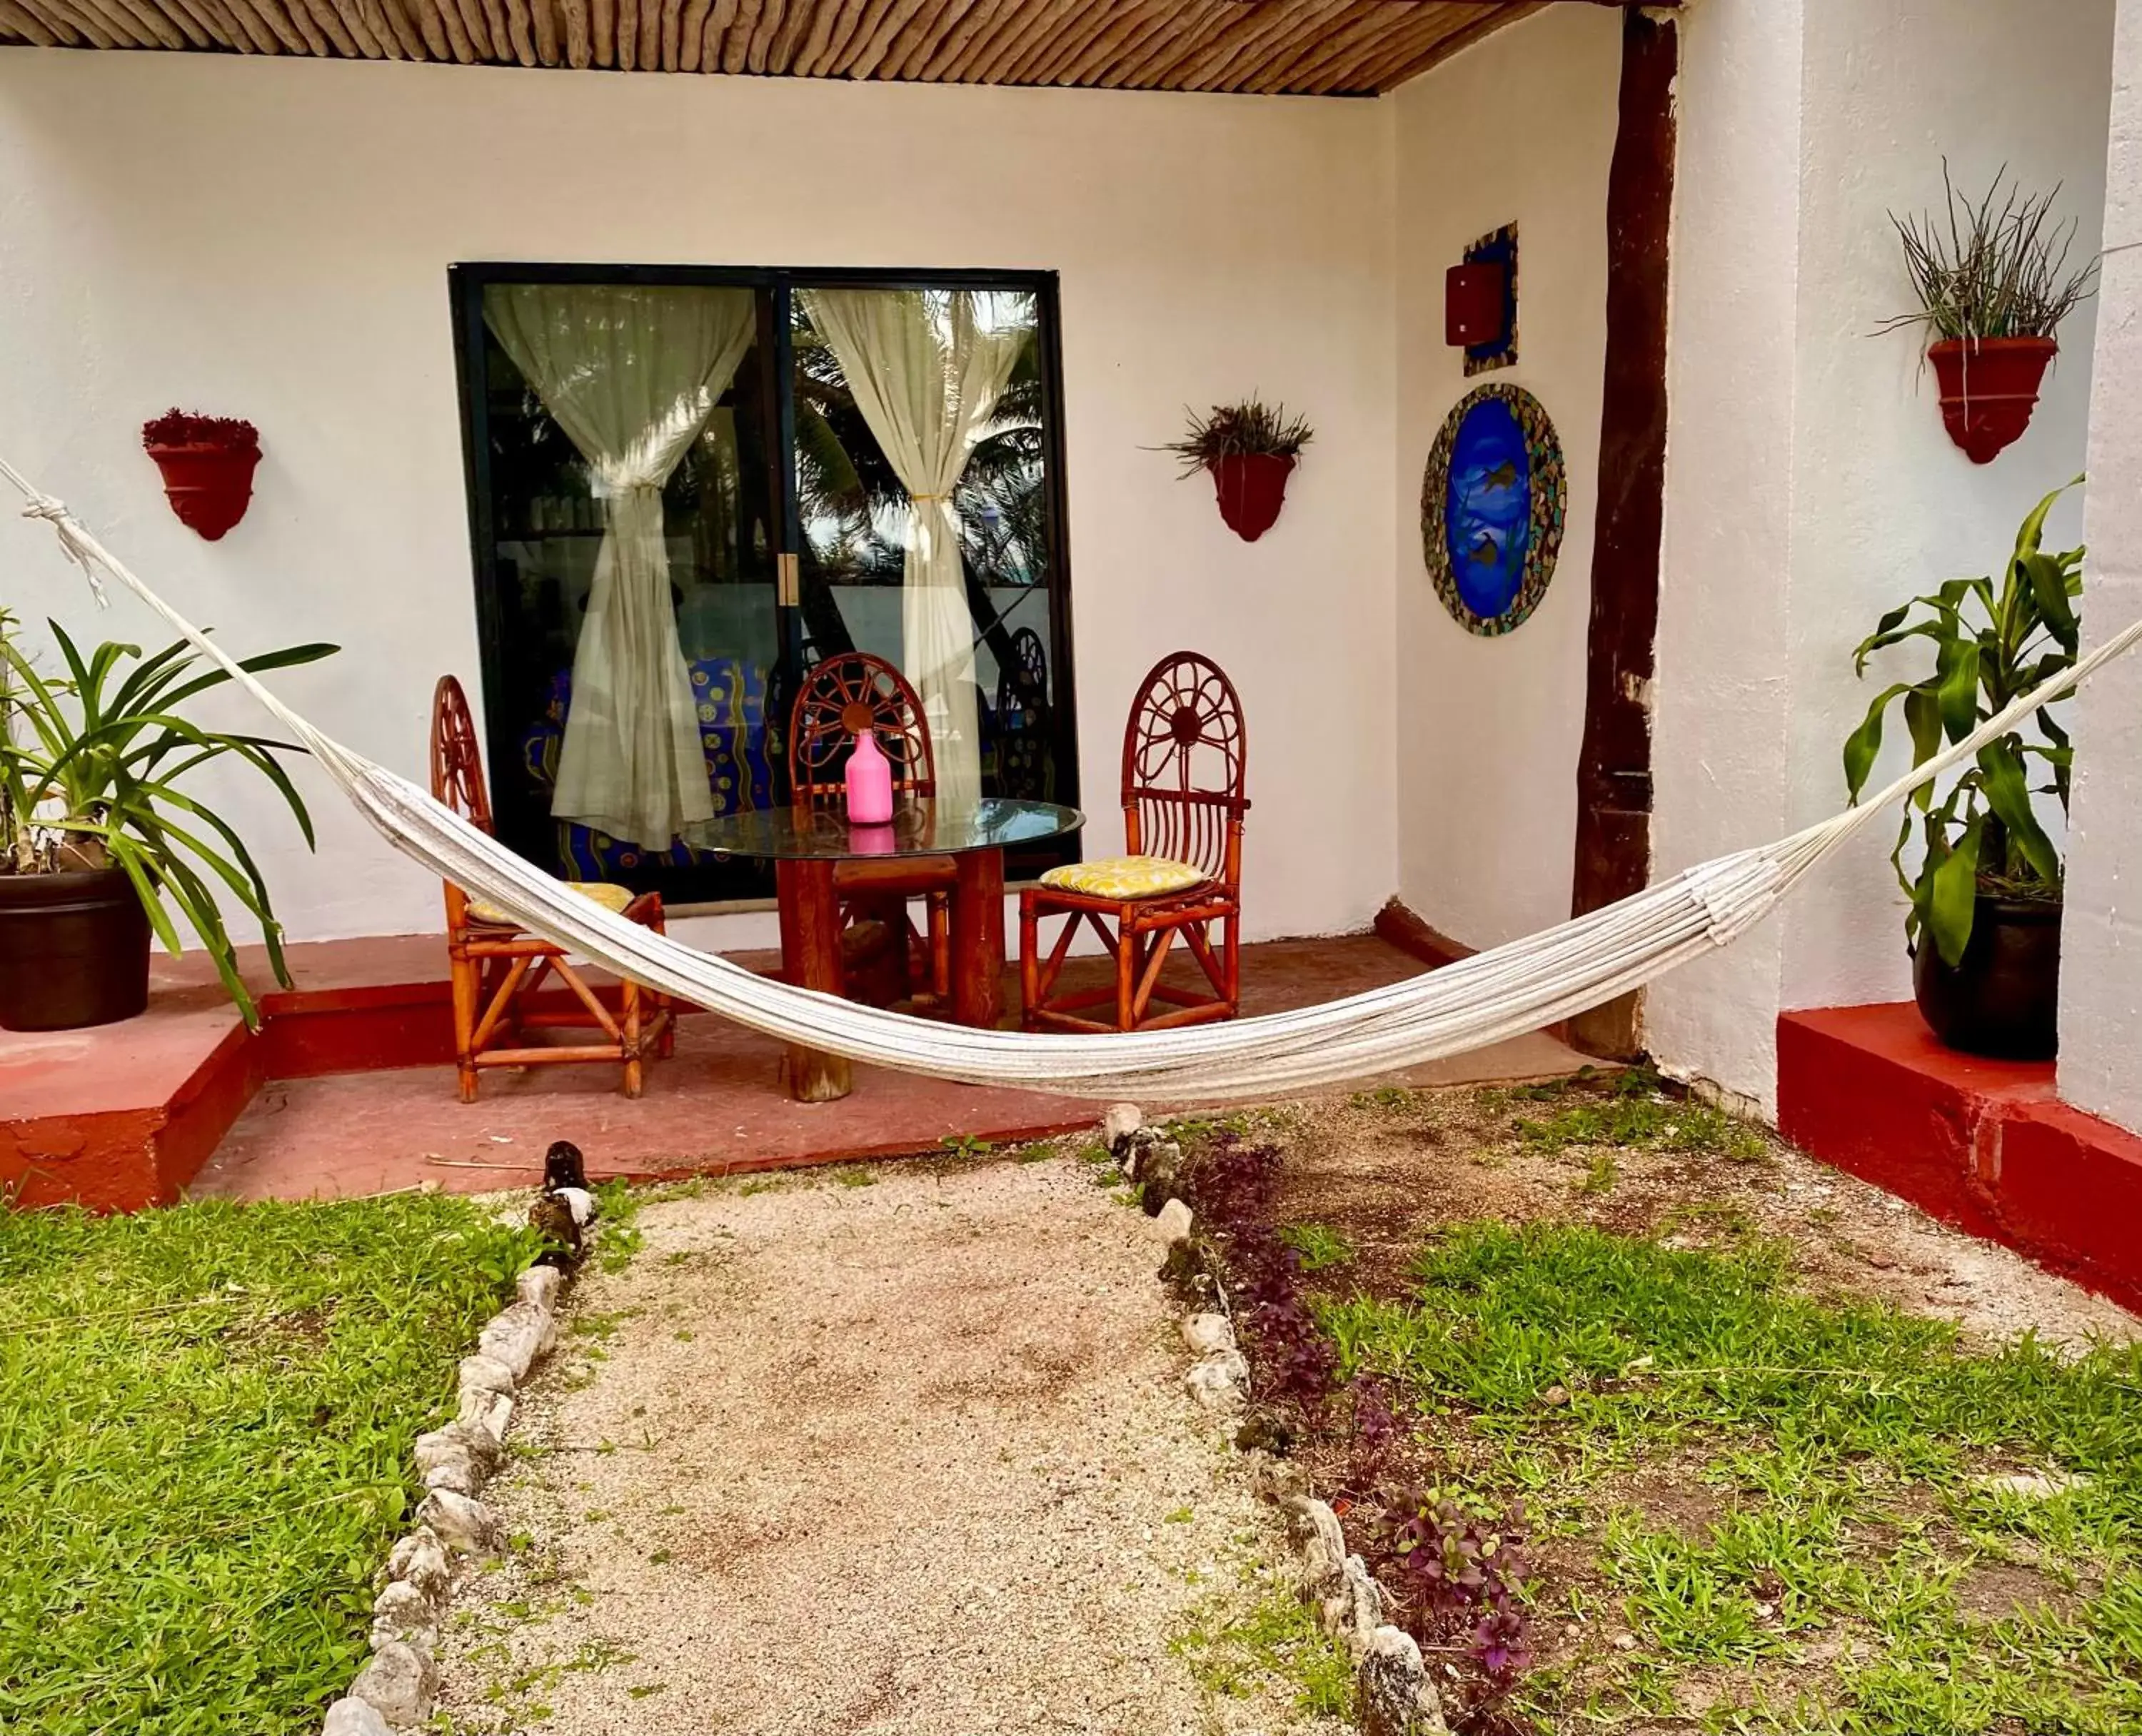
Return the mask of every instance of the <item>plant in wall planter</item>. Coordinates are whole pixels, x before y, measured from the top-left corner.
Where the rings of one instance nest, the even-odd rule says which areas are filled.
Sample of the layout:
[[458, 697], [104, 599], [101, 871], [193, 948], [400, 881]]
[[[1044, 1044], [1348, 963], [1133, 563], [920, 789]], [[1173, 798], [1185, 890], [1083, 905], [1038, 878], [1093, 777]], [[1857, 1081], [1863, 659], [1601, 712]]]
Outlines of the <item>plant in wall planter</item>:
[[[231, 826], [181, 787], [202, 765], [230, 757], [248, 762], [279, 791], [311, 846], [309, 816], [276, 754], [304, 750], [263, 737], [203, 729], [180, 715], [189, 699], [230, 679], [223, 671], [199, 672], [197, 655], [180, 642], [144, 659], [137, 647], [106, 642], [85, 658], [62, 628], [51, 626], [65, 669], [42, 672], [0, 613], [0, 1028], [22, 1030], [67, 1029], [132, 1017], [146, 1007], [151, 933], [179, 952], [178, 920], [193, 930], [250, 1026], [259, 1022], [215, 900], [218, 888], [259, 920], [277, 979], [289, 984], [266, 885], [243, 841]], [[308, 644], [245, 660], [249, 672], [289, 667], [327, 657], [336, 647]]]
[[1304, 417], [1288, 417], [1284, 405], [1269, 407], [1254, 397], [1245, 403], [1227, 407], [1214, 406], [1205, 417], [1191, 412], [1185, 437], [1164, 447], [1182, 459], [1185, 478], [1206, 470], [1212, 475], [1222, 519], [1246, 541], [1255, 541], [1276, 522], [1284, 501], [1288, 478], [1314, 432]]
[[2059, 190], [2027, 197], [2011, 185], [2004, 195], [1999, 179], [1976, 203], [1957, 194], [1943, 165], [1947, 206], [1945, 223], [1930, 215], [1904, 220], [1892, 215], [1921, 306], [1888, 326], [1922, 325], [1929, 336], [1925, 355], [1935, 370], [1945, 425], [1953, 441], [1977, 463], [1986, 464], [2021, 435], [2030, 422], [2045, 372], [2057, 353], [2056, 328], [2092, 288], [2098, 262], [2069, 268], [2077, 223], [2055, 225], [2050, 210]]
[[[1972, 1053], [2040, 1059], [2055, 1053], [2063, 865], [2037, 810], [2051, 796], [2066, 815], [2072, 757], [2066, 733], [2046, 708], [2032, 718], [2033, 741], [2020, 730], [1996, 739], [1944, 793], [1922, 788], [1908, 801], [1892, 861], [1911, 902], [1906, 925], [1918, 1007], [1942, 1041]], [[1861, 675], [1873, 652], [1918, 639], [1932, 652], [1933, 669], [1920, 680], [1893, 683], [1877, 697], [1843, 750], [1847, 787], [1856, 801], [1880, 749], [1885, 715], [1899, 701], [1917, 765], [1967, 734], [2021, 694], [2073, 664], [2077, 652], [2082, 550], [2047, 555], [2040, 546], [2044, 520], [2061, 491], [2040, 501], [2023, 521], [2003, 579], [1956, 579], [1887, 613], [1854, 655]], [[1906, 865], [1915, 841], [1923, 851], [1915, 867]]]
[[242, 519], [248, 507], [260, 451], [257, 429], [248, 421], [194, 415], [175, 409], [143, 426], [143, 444], [163, 475], [165, 494], [177, 516], [206, 540], [218, 540]]

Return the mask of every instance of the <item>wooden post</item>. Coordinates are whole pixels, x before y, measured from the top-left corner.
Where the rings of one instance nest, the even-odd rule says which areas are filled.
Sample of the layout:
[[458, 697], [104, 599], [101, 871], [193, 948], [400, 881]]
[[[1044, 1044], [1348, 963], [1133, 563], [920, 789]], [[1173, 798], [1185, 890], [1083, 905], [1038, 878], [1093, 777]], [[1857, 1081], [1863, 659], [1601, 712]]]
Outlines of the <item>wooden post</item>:
[[[1667, 425], [1667, 331], [1670, 234], [1676, 146], [1673, 95], [1679, 49], [1675, 21], [1630, 8], [1624, 15], [1617, 136], [1609, 176], [1607, 328], [1587, 661], [1586, 722], [1577, 772], [1578, 812], [1572, 910], [1579, 916], [1643, 889], [1650, 878], [1651, 787], [1651, 696], [1658, 608]], [[1641, 1052], [1640, 998], [1632, 993], [1569, 1021], [1572, 1042], [1591, 1053], [1619, 1059]]]
[[[840, 948], [840, 915], [832, 861], [783, 860], [777, 863], [777, 891], [784, 977], [791, 984], [837, 994], [843, 989]], [[787, 1066], [791, 1093], [798, 1102], [821, 1102], [846, 1097], [852, 1089], [851, 1064], [846, 1058], [792, 1044], [787, 1051]]]
[[1001, 978], [1005, 961], [1004, 859], [1000, 849], [961, 851], [954, 857], [957, 873], [951, 935], [953, 1017], [958, 1023], [980, 1028], [994, 1027], [1004, 1013]]

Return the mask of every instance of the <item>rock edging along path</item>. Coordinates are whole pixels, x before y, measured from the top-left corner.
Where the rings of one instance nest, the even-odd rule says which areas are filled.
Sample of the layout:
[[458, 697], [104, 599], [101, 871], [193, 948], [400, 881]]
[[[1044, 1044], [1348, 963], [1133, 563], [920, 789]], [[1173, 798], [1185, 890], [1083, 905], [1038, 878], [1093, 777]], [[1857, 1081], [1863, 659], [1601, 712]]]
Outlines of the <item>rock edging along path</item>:
[[[1348, 1552], [1338, 1514], [1330, 1505], [1305, 1493], [1292, 1466], [1251, 1448], [1256, 1490], [1284, 1512], [1297, 1552], [1294, 1576], [1299, 1595], [1315, 1607], [1320, 1626], [1343, 1644], [1355, 1664], [1356, 1711], [1365, 1736], [1449, 1736], [1441, 1702], [1415, 1638], [1382, 1618], [1391, 1600], [1359, 1556]], [[1196, 1300], [1181, 1324], [1183, 1340], [1200, 1358], [1184, 1378], [1189, 1391], [1203, 1404], [1236, 1407], [1248, 1392], [1251, 1369], [1237, 1344], [1225, 1291], [1205, 1268], [1192, 1242], [1193, 1215], [1180, 1191], [1183, 1162], [1182, 1147], [1159, 1131], [1145, 1127], [1136, 1106], [1116, 1105], [1107, 1112], [1103, 1139], [1127, 1179], [1139, 1186], [1143, 1205], [1169, 1252], [1162, 1275]]]
[[1151, 1736], [1323, 1736], [1341, 1726], [1296, 1710], [1295, 1684], [1261, 1674], [1236, 1698], [1202, 1687], [1180, 1639], [1215, 1624], [1214, 1600], [1252, 1595], [1260, 1562], [1285, 1556], [1284, 1526], [1250, 1488], [1226, 1394], [1201, 1404], [1186, 1388], [1182, 1336], [1156, 1279], [1166, 1233], [1115, 1203], [1117, 1171], [1050, 1161], [937, 1163], [711, 1188], [644, 1205], [634, 1223], [644, 1242], [629, 1268], [585, 1274], [548, 1369], [519, 1396], [515, 1462], [485, 1496], [520, 1546], [461, 1597], [440, 1642], [441, 1705], [457, 1731], [487, 1736], [534, 1725], [560, 1736], [628, 1729], [640, 1736], [720, 1729], [730, 1736], [967, 1736], [1121, 1730]]
[[440, 1679], [434, 1654], [457, 1579], [456, 1563], [491, 1561], [500, 1554], [506, 1538], [495, 1515], [479, 1497], [502, 1461], [517, 1388], [556, 1339], [556, 1309], [580, 1255], [583, 1233], [595, 1213], [578, 1150], [560, 1141], [546, 1157], [546, 1183], [528, 1216], [550, 1245], [544, 1261], [520, 1273], [515, 1300], [481, 1329], [476, 1350], [459, 1364], [457, 1416], [443, 1427], [418, 1437], [412, 1452], [425, 1491], [412, 1530], [393, 1546], [383, 1570], [384, 1585], [373, 1605], [370, 1655], [345, 1694], [327, 1711], [322, 1736], [379, 1736], [430, 1724]]

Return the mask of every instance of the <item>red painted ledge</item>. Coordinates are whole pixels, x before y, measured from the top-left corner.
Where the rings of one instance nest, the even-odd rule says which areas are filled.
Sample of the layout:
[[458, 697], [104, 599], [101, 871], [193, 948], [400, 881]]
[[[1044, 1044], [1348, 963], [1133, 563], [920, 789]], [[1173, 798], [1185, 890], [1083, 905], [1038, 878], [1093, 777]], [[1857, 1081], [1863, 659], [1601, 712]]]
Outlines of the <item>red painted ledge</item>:
[[1939, 1219], [2010, 1247], [2131, 1308], [2142, 1308], [2142, 1138], [2059, 1101], [2053, 1063], [2009, 1063], [1960, 1054], [1938, 1043], [1910, 1003], [1788, 1012], [1778, 1022], [1779, 1128], [1785, 1137], [1814, 1156], [1909, 1200]]

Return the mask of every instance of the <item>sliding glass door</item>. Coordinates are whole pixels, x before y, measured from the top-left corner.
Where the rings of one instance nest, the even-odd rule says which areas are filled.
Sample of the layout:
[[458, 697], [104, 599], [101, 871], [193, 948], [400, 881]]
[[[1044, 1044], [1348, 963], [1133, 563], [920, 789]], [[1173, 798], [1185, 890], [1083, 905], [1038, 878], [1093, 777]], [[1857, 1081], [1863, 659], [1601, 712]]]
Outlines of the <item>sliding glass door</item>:
[[[1054, 279], [469, 265], [453, 273], [468, 444], [472, 532], [493, 798], [502, 840], [553, 873], [661, 890], [674, 904], [764, 895], [771, 883], [763, 865], [716, 860], [697, 838], [719, 816], [787, 800], [785, 716], [802, 671], [819, 658], [861, 649], [900, 666], [923, 698], [945, 801], [1000, 795], [1077, 800], [1056, 402]], [[1009, 865], [1015, 875], [1061, 858], [1048, 853]]]

